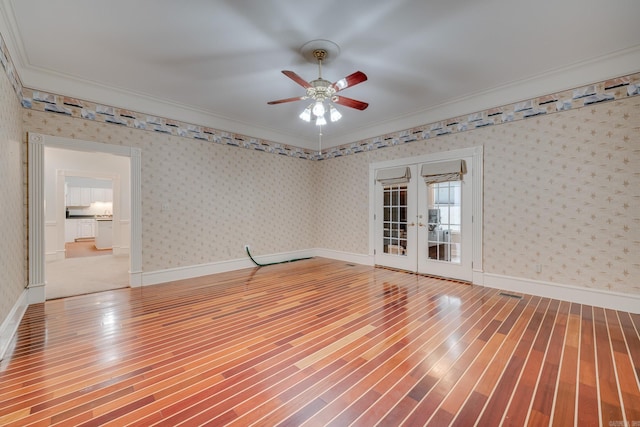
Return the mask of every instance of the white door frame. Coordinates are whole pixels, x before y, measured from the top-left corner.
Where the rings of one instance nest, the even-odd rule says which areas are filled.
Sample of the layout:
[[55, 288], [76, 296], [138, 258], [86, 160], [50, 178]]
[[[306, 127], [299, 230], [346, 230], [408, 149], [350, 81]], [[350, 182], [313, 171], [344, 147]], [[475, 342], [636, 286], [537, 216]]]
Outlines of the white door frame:
[[[65, 177], [72, 177], [95, 178], [97, 179], [108, 180], [112, 182], [113, 196], [113, 205], [112, 209], [113, 223], [113, 246], [112, 250], [114, 255], [122, 255], [123, 253], [120, 238], [121, 218], [120, 195], [120, 176], [117, 174], [111, 174], [64, 169], [56, 170], [57, 174], [57, 179], [55, 192], [56, 204], [56, 225], [61, 224], [65, 224]], [[49, 255], [56, 260], [65, 260], [65, 226], [57, 226], [56, 229], [56, 245], [54, 254], [46, 254], [46, 260], [50, 259]]]
[[375, 238], [376, 234], [374, 216], [376, 211], [375, 202], [375, 171], [379, 169], [397, 167], [420, 163], [427, 163], [440, 161], [455, 160], [466, 157], [472, 157], [473, 186], [472, 191], [472, 259], [473, 283], [483, 284], [482, 244], [483, 222], [483, 190], [483, 146], [478, 146], [454, 150], [386, 161], [369, 164], [369, 257], [375, 261]]
[[45, 255], [44, 162], [44, 146], [78, 151], [97, 152], [130, 157], [131, 215], [130, 259], [129, 284], [132, 288], [142, 286], [141, 182], [141, 150], [137, 148], [79, 140], [33, 133], [28, 133], [28, 173], [29, 233], [28, 237], [29, 269], [28, 300], [29, 304], [45, 302], [46, 297], [45, 288]]

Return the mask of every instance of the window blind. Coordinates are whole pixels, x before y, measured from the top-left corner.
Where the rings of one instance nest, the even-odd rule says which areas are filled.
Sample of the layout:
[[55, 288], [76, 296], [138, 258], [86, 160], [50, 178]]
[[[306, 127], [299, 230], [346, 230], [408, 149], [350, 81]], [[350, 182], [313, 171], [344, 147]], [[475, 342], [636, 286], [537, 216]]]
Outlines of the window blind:
[[464, 160], [454, 160], [450, 161], [424, 164], [421, 166], [421, 175], [427, 184], [461, 180], [463, 175], [466, 173], [466, 165]]
[[376, 175], [376, 180], [384, 186], [401, 184], [409, 182], [411, 177], [410, 168], [408, 167], [401, 167], [397, 168], [377, 170]]

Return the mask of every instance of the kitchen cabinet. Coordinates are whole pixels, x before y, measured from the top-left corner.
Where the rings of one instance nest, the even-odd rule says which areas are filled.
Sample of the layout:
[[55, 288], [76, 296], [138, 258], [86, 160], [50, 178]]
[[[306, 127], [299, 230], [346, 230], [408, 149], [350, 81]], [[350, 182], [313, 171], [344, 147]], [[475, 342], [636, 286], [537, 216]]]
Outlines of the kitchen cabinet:
[[103, 249], [112, 249], [112, 219], [96, 219], [95, 245], [96, 249], [102, 250]]
[[91, 202], [103, 202], [105, 203], [113, 201], [113, 190], [110, 188], [91, 188]]
[[79, 219], [78, 225], [77, 238], [90, 238], [95, 237], [95, 219]]
[[82, 187], [68, 187], [67, 191], [66, 200], [66, 206], [90, 206], [91, 202], [91, 189]]
[[65, 219], [65, 242], [74, 242], [78, 238], [91, 238], [95, 237], [95, 219], [89, 218], [90, 219], [80, 218]]

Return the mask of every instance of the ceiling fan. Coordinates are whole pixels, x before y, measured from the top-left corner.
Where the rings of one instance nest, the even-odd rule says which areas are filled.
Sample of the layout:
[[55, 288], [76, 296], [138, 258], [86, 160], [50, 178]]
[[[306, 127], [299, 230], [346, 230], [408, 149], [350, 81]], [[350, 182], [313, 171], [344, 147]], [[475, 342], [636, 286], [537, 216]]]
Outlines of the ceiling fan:
[[282, 73], [307, 90], [306, 95], [267, 102], [271, 105], [310, 99], [314, 101], [298, 116], [303, 120], [309, 123], [314, 115], [316, 125], [323, 125], [327, 123], [324, 117], [326, 111], [329, 110], [329, 117], [332, 122], [339, 120], [342, 116], [332, 103], [360, 110], [364, 110], [368, 107], [368, 103], [336, 94], [345, 89], [356, 85], [367, 80], [367, 76], [362, 71], [357, 71], [333, 83], [322, 78], [322, 63], [333, 53], [338, 51], [338, 46], [328, 40], [315, 40], [304, 45], [301, 50], [306, 57], [318, 62], [318, 78], [308, 82], [293, 71], [283, 70]]

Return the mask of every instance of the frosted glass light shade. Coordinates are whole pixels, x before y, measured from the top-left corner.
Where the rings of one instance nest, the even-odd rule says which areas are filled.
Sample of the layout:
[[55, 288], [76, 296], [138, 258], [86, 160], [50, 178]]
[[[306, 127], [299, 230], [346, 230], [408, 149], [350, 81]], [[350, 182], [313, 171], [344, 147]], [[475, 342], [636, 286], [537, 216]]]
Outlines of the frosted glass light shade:
[[312, 109], [313, 114], [317, 117], [323, 116], [325, 112], [325, 108], [323, 103], [321, 102], [323, 101], [317, 101], [313, 107], [313, 111]]
[[332, 106], [330, 106], [330, 118], [331, 122], [335, 122], [339, 120], [342, 116], [342, 115], [337, 109]]
[[311, 107], [309, 106], [299, 115], [300, 119], [304, 120], [306, 122], [310, 122], [311, 116]]

